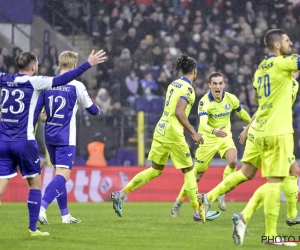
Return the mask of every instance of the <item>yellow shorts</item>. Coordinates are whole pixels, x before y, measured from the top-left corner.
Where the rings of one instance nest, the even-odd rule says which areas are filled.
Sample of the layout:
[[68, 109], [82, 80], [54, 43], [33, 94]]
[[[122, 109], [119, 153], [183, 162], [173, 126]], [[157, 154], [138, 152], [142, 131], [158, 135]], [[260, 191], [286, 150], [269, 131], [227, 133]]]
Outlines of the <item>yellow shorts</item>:
[[246, 143], [243, 156], [241, 160], [241, 162], [251, 164], [257, 168], [260, 168], [261, 166], [261, 157], [258, 149], [253, 140], [255, 138], [251, 138], [251, 134], [249, 134]]
[[261, 157], [262, 167], [262, 177], [282, 177], [289, 176], [290, 167], [295, 160], [293, 153], [294, 149], [294, 143], [293, 134], [282, 134], [284, 135], [269, 136], [255, 139], [255, 144], [259, 151]]
[[166, 143], [160, 142], [154, 139], [152, 143], [150, 152], [149, 153], [148, 159], [158, 164], [162, 165], [166, 165], [167, 162], [169, 157], [170, 157], [172, 161], [175, 168], [180, 169], [189, 167], [193, 166], [192, 158], [190, 152], [188, 145], [186, 142], [176, 143]]
[[230, 148], [236, 149], [236, 147], [232, 138], [224, 138], [216, 140], [217, 139], [204, 138], [204, 144], [200, 145], [196, 152], [194, 165], [196, 170], [199, 172], [205, 172], [214, 156], [217, 152], [221, 157], [223, 159], [225, 159], [225, 154]]

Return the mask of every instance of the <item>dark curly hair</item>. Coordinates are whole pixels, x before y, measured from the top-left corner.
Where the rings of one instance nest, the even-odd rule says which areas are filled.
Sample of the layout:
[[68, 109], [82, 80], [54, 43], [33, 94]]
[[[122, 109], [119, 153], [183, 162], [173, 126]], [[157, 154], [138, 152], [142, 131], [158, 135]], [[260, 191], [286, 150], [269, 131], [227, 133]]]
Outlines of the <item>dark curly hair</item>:
[[181, 71], [183, 75], [184, 74], [188, 74], [192, 72], [196, 67], [196, 60], [193, 58], [189, 57], [185, 54], [182, 54], [177, 60], [175, 66], [175, 71], [177, 72]]

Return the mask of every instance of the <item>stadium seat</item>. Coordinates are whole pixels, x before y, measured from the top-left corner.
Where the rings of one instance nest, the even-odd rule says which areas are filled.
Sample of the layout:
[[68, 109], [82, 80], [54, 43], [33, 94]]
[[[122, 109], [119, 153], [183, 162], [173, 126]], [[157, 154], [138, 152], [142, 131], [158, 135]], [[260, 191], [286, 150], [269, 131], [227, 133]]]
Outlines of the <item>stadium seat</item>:
[[137, 166], [137, 152], [133, 150], [123, 149], [119, 149], [117, 155], [117, 165], [122, 166]]
[[164, 108], [164, 100], [161, 98], [154, 98], [149, 101], [151, 109], [148, 119], [149, 124], [154, 125], [157, 123], [160, 118], [162, 112]]
[[110, 158], [107, 162], [107, 166], [117, 166], [118, 165], [118, 161], [117, 157], [114, 157]]
[[151, 110], [151, 106], [147, 100], [147, 99], [143, 97], [139, 97], [135, 99], [135, 111], [138, 112], [142, 111], [146, 113], [149, 113]]

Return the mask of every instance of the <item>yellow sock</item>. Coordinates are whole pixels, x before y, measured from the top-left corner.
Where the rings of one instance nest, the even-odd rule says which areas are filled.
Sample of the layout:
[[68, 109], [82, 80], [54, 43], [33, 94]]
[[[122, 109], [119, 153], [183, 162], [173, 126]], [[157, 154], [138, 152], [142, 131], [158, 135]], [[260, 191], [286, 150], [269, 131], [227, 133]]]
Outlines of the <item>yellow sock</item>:
[[298, 212], [297, 209], [296, 205], [298, 200], [298, 177], [296, 176], [289, 176], [284, 178], [283, 187], [284, 194], [286, 198], [287, 210], [287, 217], [291, 219], [295, 218], [296, 217]]
[[265, 224], [265, 236], [273, 237], [277, 236], [277, 222], [279, 214], [280, 204], [280, 196], [283, 186], [283, 182], [279, 182], [277, 183], [268, 183], [266, 184], [265, 193], [264, 204]]
[[134, 177], [123, 189], [127, 194], [131, 192], [136, 189], [145, 184], [151, 180], [161, 175], [162, 171], [163, 170], [157, 170], [151, 167], [141, 172], [134, 176]]
[[177, 199], [183, 201], [186, 195], [185, 186], [185, 184], [183, 184], [183, 185]]
[[235, 168], [231, 168], [228, 164], [225, 168], [225, 169], [223, 173], [223, 180], [228, 176], [236, 171], [236, 166]]
[[[177, 198], [179, 200], [183, 201], [185, 197], [187, 194], [185, 190], [185, 185], [184, 183], [179, 194]], [[197, 173], [197, 170], [194, 168], [191, 172], [193, 171], [196, 178]]]
[[207, 196], [209, 203], [213, 203], [219, 196], [228, 192], [234, 189], [237, 185], [246, 181], [248, 181], [248, 180], [241, 170], [240, 170], [231, 174], [220, 183], [212, 190], [207, 194]]
[[243, 215], [245, 223], [248, 224], [252, 216], [264, 203], [264, 199], [265, 191], [267, 183], [257, 189], [251, 198], [242, 212], [241, 212]]
[[199, 204], [197, 198], [198, 192], [198, 188], [195, 175], [193, 170], [186, 173], [184, 173], [184, 187], [183, 187], [186, 193], [189, 198], [191, 204], [193, 208], [193, 210], [198, 210], [199, 208]]

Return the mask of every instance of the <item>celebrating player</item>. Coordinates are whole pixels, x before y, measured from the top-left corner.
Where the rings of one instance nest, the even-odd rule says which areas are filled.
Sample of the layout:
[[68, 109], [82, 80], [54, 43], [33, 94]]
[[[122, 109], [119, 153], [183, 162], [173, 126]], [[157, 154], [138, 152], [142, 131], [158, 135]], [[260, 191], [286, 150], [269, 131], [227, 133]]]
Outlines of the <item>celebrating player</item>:
[[167, 161], [170, 155], [175, 167], [183, 172], [184, 176], [184, 186], [194, 212], [193, 217], [196, 222], [202, 219], [205, 223], [205, 214], [200, 215], [199, 210], [204, 212], [203, 208], [199, 209], [199, 202], [197, 197], [198, 191], [197, 185], [194, 173], [192, 160], [189, 148], [185, 140], [184, 133], [184, 128], [190, 133], [194, 142], [201, 145], [203, 141], [201, 134], [197, 133], [193, 127], [189, 122], [187, 118], [194, 103], [195, 95], [192, 85], [197, 74], [196, 62], [193, 58], [183, 55], [176, 61], [175, 69], [177, 72], [182, 71], [182, 77], [176, 80], [170, 84], [167, 90], [165, 105], [162, 116], [156, 126], [151, 149], [149, 155], [149, 159], [152, 160], [152, 166], [136, 175], [121, 191], [114, 192], [110, 195], [113, 202], [113, 207], [118, 216], [122, 217], [122, 206], [125, 198], [129, 193], [145, 184], [151, 180], [161, 175]]
[[[261, 63], [255, 73], [253, 85], [255, 89], [254, 95], [259, 105], [258, 110], [249, 130], [248, 137], [252, 139], [254, 144], [260, 155], [262, 170], [262, 176], [267, 178], [267, 183], [258, 188], [252, 197], [250, 202], [254, 210], [259, 206], [259, 201], [263, 200], [265, 219], [265, 236], [271, 238], [277, 236], [277, 223], [280, 205], [280, 195], [283, 188], [284, 180], [290, 180], [288, 187], [291, 193], [294, 188], [293, 180], [289, 178], [291, 165], [294, 161], [293, 151], [294, 145], [292, 119], [292, 98], [290, 98], [292, 93], [290, 85], [293, 80], [292, 72], [300, 69], [300, 61], [297, 55], [288, 56], [291, 52], [292, 43], [284, 31], [278, 29], [268, 30], [265, 36], [265, 44], [269, 51], [269, 55]], [[242, 244], [246, 228], [247, 218], [245, 221], [244, 212], [233, 215], [233, 236], [235, 244]], [[297, 243], [269, 241], [265, 243], [276, 245], [295, 246]], [[297, 180], [297, 177], [292, 178]]]
[[[73, 162], [75, 158], [76, 148], [76, 113], [78, 108], [78, 104], [82, 104], [90, 114], [95, 115], [100, 114], [100, 110], [91, 100], [84, 85], [78, 81], [74, 80], [63, 86], [55, 87], [41, 93], [36, 110], [36, 118], [44, 105], [46, 114], [45, 135], [45, 140], [51, 163], [55, 168], [56, 175], [46, 188], [41, 204], [39, 216], [39, 221], [43, 224], [49, 224], [46, 215], [46, 210], [52, 201], [56, 198], [59, 206], [62, 218], [62, 223], [80, 223], [81, 221], [70, 215], [67, 205], [67, 195], [66, 182], [69, 180]], [[58, 59], [60, 69], [62, 74], [76, 68], [78, 60], [77, 53], [70, 51], [63, 51], [60, 55]]]
[[[206, 210], [210, 209], [210, 204], [214, 202], [217, 197], [230, 191], [234, 189], [238, 185], [242, 183], [253, 179], [256, 175], [257, 171], [261, 166], [261, 160], [259, 152], [257, 148], [254, 143], [253, 135], [251, 133], [248, 137], [248, 140], [246, 141], [249, 128], [250, 128], [251, 122], [250, 122], [240, 135], [239, 138], [240, 143], [243, 144], [246, 142], [244, 153], [242, 160], [243, 164], [241, 169], [233, 173], [222, 181], [221, 183], [208, 193], [204, 195], [204, 200], [206, 204]], [[297, 210], [296, 203], [297, 205], [298, 187], [298, 178], [299, 166], [295, 160], [291, 166], [290, 172], [290, 176], [285, 177], [284, 182], [283, 190], [287, 201], [287, 212], [286, 223], [290, 226], [300, 224], [300, 215]], [[253, 203], [254, 202], [249, 202], [246, 208], [242, 212], [245, 222], [248, 223], [253, 212], [260, 207]], [[299, 86], [298, 82], [296, 80], [296, 76], [292, 84], [292, 97], [293, 103], [295, 102]], [[263, 205], [263, 200], [262, 198], [259, 205]], [[254, 119], [255, 115], [251, 118]]]
[[[215, 72], [209, 75], [209, 84], [210, 92], [202, 97], [199, 103], [198, 112], [200, 120], [198, 132], [203, 134], [204, 144], [199, 147], [196, 152], [195, 163], [195, 171], [197, 171], [197, 181], [199, 182], [207, 169], [213, 157], [218, 152], [222, 158], [227, 160], [228, 164], [224, 170], [223, 179], [235, 171], [237, 164], [237, 150], [232, 138], [231, 129], [230, 116], [233, 110], [235, 110], [240, 118], [248, 124], [251, 119], [249, 115], [240, 105], [240, 103], [236, 96], [224, 91], [225, 85], [222, 73]], [[180, 209], [186, 193], [183, 186], [171, 211], [171, 217], [178, 217], [180, 213]], [[226, 210], [225, 199], [224, 195], [218, 197], [219, 204], [219, 208], [224, 211]]]
[[35, 55], [30, 52], [24, 52], [19, 54], [16, 58], [16, 63], [20, 72], [14, 75], [0, 74], [0, 82], [2, 89], [2, 115], [0, 125], [0, 190], [1, 196], [7, 185], [9, 179], [17, 175], [17, 166], [19, 166], [22, 177], [27, 180], [29, 188], [29, 194], [27, 203], [29, 214], [29, 227], [28, 231], [31, 236], [43, 236], [50, 235], [46, 232], [42, 232], [37, 229], [36, 225], [38, 218], [41, 202], [41, 183], [40, 174], [41, 170], [38, 149], [34, 134], [34, 113], [37, 101], [41, 91], [65, 84], [78, 77], [92, 66], [102, 63], [105, 59], [105, 52], [101, 51], [94, 54], [94, 50], [90, 55], [87, 61], [78, 68], [61, 75], [54, 77], [34, 76], [38, 71], [38, 61]]

